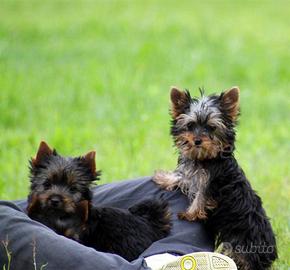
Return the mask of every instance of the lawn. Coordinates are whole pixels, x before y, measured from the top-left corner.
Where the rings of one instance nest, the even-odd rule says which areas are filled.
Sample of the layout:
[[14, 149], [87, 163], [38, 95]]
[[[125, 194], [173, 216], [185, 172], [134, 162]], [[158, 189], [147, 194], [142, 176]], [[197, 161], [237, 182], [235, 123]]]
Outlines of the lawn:
[[0, 6], [0, 198], [6, 200], [26, 197], [29, 185], [28, 174], [28, 159], [35, 155], [40, 140], [45, 140], [63, 155], [81, 155], [94, 148], [97, 153], [97, 167], [103, 170], [102, 183], [146, 175], [151, 175], [156, 168], [171, 169], [175, 167], [177, 157], [169, 135], [169, 91], [171, 84], [190, 89], [192, 94], [198, 94], [198, 87], [204, 86], [207, 93], [220, 91], [235, 85], [240, 86], [242, 112], [239, 129], [236, 155], [252, 184], [262, 198], [278, 238], [280, 260], [275, 265], [275, 269], [289, 269], [289, 226], [290, 204], [289, 161], [290, 145], [289, 141], [290, 113], [289, 85], [290, 71], [290, 30], [289, 26], [290, 2], [286, 1], [195, 1], [62, 1], [9, 1], [1, 0]]

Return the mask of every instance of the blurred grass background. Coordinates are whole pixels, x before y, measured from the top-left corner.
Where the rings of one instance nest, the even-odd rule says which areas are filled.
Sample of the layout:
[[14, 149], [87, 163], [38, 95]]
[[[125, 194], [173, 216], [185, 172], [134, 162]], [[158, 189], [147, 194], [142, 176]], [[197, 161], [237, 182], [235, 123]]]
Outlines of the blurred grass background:
[[40, 140], [45, 140], [63, 155], [79, 155], [95, 148], [97, 152], [97, 167], [103, 170], [102, 183], [146, 175], [151, 175], [156, 168], [171, 169], [175, 167], [177, 157], [169, 135], [169, 87], [174, 85], [190, 89], [192, 94], [198, 94], [197, 87], [204, 86], [210, 92], [218, 92], [234, 85], [240, 85], [242, 114], [239, 129], [236, 155], [254, 187], [262, 198], [278, 237], [280, 261], [275, 264], [276, 269], [289, 269], [289, 217], [290, 213], [289, 156], [290, 151], [289, 136], [289, 126], [290, 30], [289, 25], [290, 1], [92, 1], [9, 1], [1, 0], [0, 6], [0, 199], [25, 198], [28, 192], [28, 158], [35, 155]]

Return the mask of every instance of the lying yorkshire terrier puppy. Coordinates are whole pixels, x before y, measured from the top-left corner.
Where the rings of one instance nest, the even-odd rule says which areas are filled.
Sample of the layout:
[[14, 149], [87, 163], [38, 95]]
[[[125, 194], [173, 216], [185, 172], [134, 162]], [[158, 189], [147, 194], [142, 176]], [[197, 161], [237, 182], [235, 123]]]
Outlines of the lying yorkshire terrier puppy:
[[170, 216], [167, 203], [161, 200], [145, 200], [126, 210], [108, 207], [98, 207], [92, 206], [92, 192], [90, 188], [92, 183], [99, 178], [100, 172], [96, 171], [95, 162], [95, 152], [90, 152], [84, 156], [75, 158], [59, 156], [56, 151], [51, 149], [45, 142], [41, 142], [37, 155], [30, 162], [31, 166], [30, 168], [31, 190], [28, 199], [28, 205], [27, 209], [29, 217], [44, 224], [52, 229], [57, 233], [77, 241], [87, 246], [92, 247], [99, 251], [114, 253], [119, 255], [130, 261], [135, 259], [147, 248], [154, 242], [168, 235], [171, 227], [170, 222]]
[[154, 177], [154, 181], [162, 187], [168, 190], [179, 188], [190, 199], [190, 206], [185, 212], [179, 213], [179, 218], [191, 221], [196, 220], [207, 220], [207, 224], [215, 233], [217, 246], [224, 242], [224, 252], [233, 258], [239, 269], [261, 270], [270, 268], [273, 261], [277, 258], [276, 241], [271, 225], [262, 206], [261, 199], [253, 190], [243, 171], [234, 156], [235, 138], [235, 129], [239, 112], [239, 89], [235, 87], [218, 95], [205, 96], [202, 90], [200, 98], [191, 98], [189, 91], [181, 91], [176, 88], [172, 88], [171, 93], [172, 108], [171, 112], [172, 118], [171, 133], [175, 144], [179, 152], [178, 164], [175, 172], [157, 172]]

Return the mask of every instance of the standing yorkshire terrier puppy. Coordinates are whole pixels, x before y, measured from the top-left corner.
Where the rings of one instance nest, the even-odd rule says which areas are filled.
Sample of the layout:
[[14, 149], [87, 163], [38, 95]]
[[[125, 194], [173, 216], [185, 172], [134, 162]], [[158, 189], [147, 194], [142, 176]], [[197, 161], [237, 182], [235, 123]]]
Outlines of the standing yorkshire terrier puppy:
[[191, 98], [189, 91], [182, 91], [172, 87], [171, 94], [172, 107], [171, 111], [172, 119], [171, 133], [175, 144], [179, 151], [178, 165], [174, 172], [157, 172], [154, 177], [154, 181], [162, 187], [168, 190], [179, 188], [190, 199], [190, 205], [186, 211], [179, 214], [179, 218], [191, 221], [196, 220], [205, 220], [216, 236], [216, 242], [217, 246], [224, 242], [223, 251], [233, 258], [240, 269], [259, 270], [268, 269], [277, 257], [275, 237], [260, 198], [252, 188], [243, 171], [239, 166], [233, 154], [235, 146], [235, 128], [239, 114], [239, 89], [235, 87], [218, 95], [205, 96], [202, 90], [200, 98]]
[[92, 192], [90, 188], [92, 183], [99, 178], [100, 172], [96, 171], [95, 162], [95, 152], [90, 152], [84, 156], [73, 158], [60, 156], [56, 151], [51, 149], [45, 142], [41, 142], [37, 155], [30, 162], [31, 191], [28, 200], [28, 205], [27, 209], [29, 217], [44, 224], [52, 229], [57, 233], [77, 241], [87, 246], [95, 248], [96, 250], [118, 254], [129, 261], [136, 259], [140, 254], [154, 242], [168, 235], [171, 227], [170, 222], [170, 214], [168, 210], [168, 204], [162, 200], [145, 200], [135, 205], [128, 209], [121, 209], [109, 207], [100, 207], [92, 206]]

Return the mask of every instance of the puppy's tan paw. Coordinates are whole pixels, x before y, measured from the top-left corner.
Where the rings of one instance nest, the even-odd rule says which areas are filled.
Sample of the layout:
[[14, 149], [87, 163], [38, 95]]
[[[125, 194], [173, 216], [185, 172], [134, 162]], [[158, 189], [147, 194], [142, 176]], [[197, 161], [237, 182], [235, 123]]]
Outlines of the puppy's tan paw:
[[207, 219], [207, 213], [203, 210], [199, 210], [199, 212], [198, 210], [196, 214], [195, 212], [196, 219], [202, 220]]
[[186, 212], [182, 212], [178, 213], [178, 218], [182, 220], [193, 221], [194, 221], [198, 218], [197, 217], [194, 213]]
[[200, 211], [190, 212], [182, 212], [178, 213], [178, 218], [182, 220], [192, 221], [199, 220], [203, 220], [207, 218], [207, 215], [205, 211], [199, 210]]

